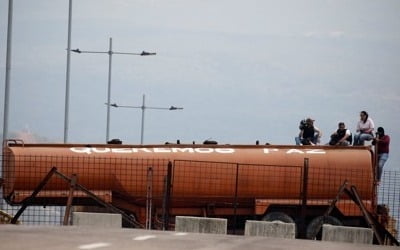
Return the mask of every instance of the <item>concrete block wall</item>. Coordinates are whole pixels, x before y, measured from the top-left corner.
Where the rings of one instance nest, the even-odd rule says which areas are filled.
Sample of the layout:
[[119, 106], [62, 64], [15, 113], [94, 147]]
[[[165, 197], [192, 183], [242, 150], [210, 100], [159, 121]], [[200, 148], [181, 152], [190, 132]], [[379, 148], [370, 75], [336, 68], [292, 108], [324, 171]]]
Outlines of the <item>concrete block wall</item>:
[[223, 234], [227, 234], [227, 219], [213, 218], [200, 217], [180, 216], [176, 216], [175, 221], [175, 231], [182, 232], [202, 233]]
[[322, 228], [322, 241], [327, 241], [344, 242], [364, 244], [372, 244], [373, 240], [373, 233], [372, 229], [368, 228], [351, 227], [341, 226], [336, 226], [324, 224]]
[[295, 237], [295, 232], [296, 228], [294, 223], [285, 223], [276, 221], [276, 222], [259, 221], [247, 220], [245, 226], [245, 235], [248, 236], [263, 236], [270, 237], [285, 238], [289, 238], [294, 239]]
[[72, 223], [73, 225], [82, 226], [90, 226], [106, 228], [121, 228], [122, 226], [122, 218], [121, 214], [100, 213], [78, 212], [73, 212], [72, 217]]

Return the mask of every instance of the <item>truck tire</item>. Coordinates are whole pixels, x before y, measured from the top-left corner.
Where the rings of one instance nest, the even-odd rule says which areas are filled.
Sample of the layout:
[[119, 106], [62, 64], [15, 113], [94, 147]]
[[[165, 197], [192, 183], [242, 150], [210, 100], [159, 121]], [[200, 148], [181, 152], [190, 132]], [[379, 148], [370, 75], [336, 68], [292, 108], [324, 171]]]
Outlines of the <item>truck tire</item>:
[[293, 219], [288, 215], [286, 213], [280, 212], [269, 212], [271, 213], [267, 213], [262, 219], [262, 221], [267, 221], [271, 222], [278, 221], [286, 223], [295, 223]]
[[[344, 224], [338, 219], [332, 216], [326, 216], [324, 220], [324, 216], [319, 216], [317, 217], [316, 217], [308, 224], [306, 234], [307, 239], [316, 239], [320, 240], [322, 235], [321, 232], [322, 226], [323, 224], [336, 225], [340, 226]], [[318, 231], [318, 232], [315, 231], [319, 230]]]
[[262, 219], [262, 221], [274, 222], [293, 223], [295, 227], [295, 237], [297, 237], [298, 232], [297, 225], [293, 219], [288, 214], [281, 212], [269, 212], [271, 213], [267, 213]]

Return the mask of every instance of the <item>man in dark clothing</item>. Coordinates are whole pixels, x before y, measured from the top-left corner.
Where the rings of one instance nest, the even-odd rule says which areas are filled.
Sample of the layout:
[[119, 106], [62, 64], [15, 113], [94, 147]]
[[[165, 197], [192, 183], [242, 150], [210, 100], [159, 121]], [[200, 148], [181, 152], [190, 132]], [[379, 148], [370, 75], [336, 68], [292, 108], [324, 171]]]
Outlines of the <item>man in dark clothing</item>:
[[304, 145], [315, 145], [319, 143], [322, 135], [321, 131], [316, 127], [314, 125], [314, 120], [310, 118], [307, 118], [305, 122], [305, 124], [302, 128], [299, 135], [301, 144]]
[[352, 135], [349, 129], [346, 129], [344, 122], [339, 122], [337, 131], [336, 131], [331, 135], [331, 139], [329, 143], [329, 145], [335, 145], [346, 146], [351, 145], [352, 141]]
[[383, 167], [389, 156], [389, 151], [390, 137], [387, 135], [385, 135], [385, 132], [383, 127], [379, 127], [376, 133], [376, 137], [373, 141], [373, 145], [377, 144], [378, 164], [378, 168], [377, 179], [378, 183], [381, 179], [382, 171], [383, 171]]

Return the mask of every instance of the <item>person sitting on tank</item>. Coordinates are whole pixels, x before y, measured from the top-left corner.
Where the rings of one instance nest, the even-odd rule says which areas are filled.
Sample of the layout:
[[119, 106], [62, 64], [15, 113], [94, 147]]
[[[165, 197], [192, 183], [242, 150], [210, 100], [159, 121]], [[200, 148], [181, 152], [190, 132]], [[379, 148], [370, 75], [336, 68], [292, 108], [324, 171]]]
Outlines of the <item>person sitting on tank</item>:
[[331, 140], [330, 138], [329, 145], [335, 146], [333, 145], [342, 146], [347, 146], [351, 145], [352, 141], [352, 135], [350, 130], [346, 128], [345, 123], [343, 122], [339, 122], [338, 124], [338, 128], [331, 136]]
[[374, 121], [371, 119], [366, 111], [361, 111], [360, 114], [360, 119], [357, 124], [357, 128], [356, 132], [357, 132], [354, 136], [354, 140], [353, 145], [356, 146], [363, 146], [365, 141], [371, 141], [374, 137], [373, 138], [374, 125]]
[[301, 142], [300, 138], [301, 136], [301, 132], [304, 128], [306, 124], [306, 119], [302, 119], [300, 122], [299, 127], [299, 135], [295, 137], [295, 141], [296, 145], [302, 145]]
[[307, 118], [302, 126], [302, 123], [299, 128], [300, 128], [300, 131], [299, 136], [296, 140], [296, 144], [299, 145], [316, 145], [320, 143], [320, 139], [322, 135], [322, 133], [320, 129], [313, 125], [315, 120], [311, 118]]

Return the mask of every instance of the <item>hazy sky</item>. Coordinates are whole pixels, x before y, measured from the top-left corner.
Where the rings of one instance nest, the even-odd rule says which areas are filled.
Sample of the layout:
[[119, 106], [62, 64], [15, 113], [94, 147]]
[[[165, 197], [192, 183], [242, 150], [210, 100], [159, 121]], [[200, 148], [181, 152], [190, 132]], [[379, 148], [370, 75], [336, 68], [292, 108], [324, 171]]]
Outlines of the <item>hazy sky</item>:
[[[114, 54], [112, 66], [112, 101], [122, 105], [140, 106], [142, 95], [146, 93], [146, 105], [159, 107], [182, 106], [182, 111], [146, 110], [144, 143], [163, 143], [167, 141], [198, 142], [211, 138], [223, 144], [227, 143], [254, 144], [256, 140], [277, 144], [294, 144], [294, 137], [298, 132], [298, 121], [311, 115], [324, 133], [322, 143], [327, 143], [338, 122], [343, 120], [353, 132], [361, 110], [367, 110], [377, 126], [383, 126], [392, 138], [390, 159], [387, 163], [388, 168], [400, 168], [400, 14], [400, 0], [295, 0], [291, 1], [245, 0], [81, 0], [73, 2], [72, 47], [92, 51], [108, 51], [109, 37], [113, 37], [113, 50], [121, 52], [157, 52], [157, 56], [145, 57]], [[68, 0], [14, 0], [13, 34], [9, 133], [31, 133], [52, 142], [63, 142], [68, 6]], [[69, 141], [79, 143], [105, 143], [108, 58], [107, 54], [71, 54], [71, 76]], [[112, 108], [110, 138], [119, 138], [126, 143], [140, 143], [141, 109]], [[3, 120], [8, 0], [0, 0], [0, 115]]]

